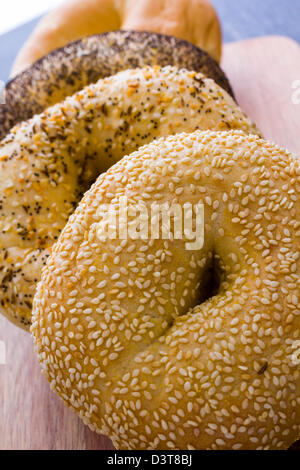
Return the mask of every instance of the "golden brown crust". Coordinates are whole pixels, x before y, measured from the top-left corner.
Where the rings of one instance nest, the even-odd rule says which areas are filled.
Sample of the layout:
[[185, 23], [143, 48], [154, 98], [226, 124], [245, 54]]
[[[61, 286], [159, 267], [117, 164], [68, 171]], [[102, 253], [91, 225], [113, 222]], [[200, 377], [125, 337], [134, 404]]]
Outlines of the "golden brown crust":
[[158, 65], [163, 66], [170, 65], [201, 73], [212, 79], [233, 96], [232, 90], [226, 76], [216, 61], [207, 53], [189, 42], [167, 35], [142, 31], [123, 31], [119, 30], [87, 37], [71, 43], [48, 54], [8, 82], [5, 89], [5, 104], [0, 106], [0, 138], [3, 138], [14, 125], [29, 118], [80, 90], [89, 84], [128, 68], [135, 68], [147, 65], [153, 66]]
[[221, 28], [214, 8], [209, 0], [177, 0], [173, 1], [165, 0], [143, 0], [141, 1], [131, 0], [119, 3], [125, 3], [124, 9], [125, 20], [121, 29], [133, 29], [157, 32], [172, 35], [179, 38], [187, 40], [208, 52], [215, 60], [220, 61], [221, 53]]
[[221, 51], [221, 32], [219, 22], [216, 13], [209, 0], [102, 0], [68, 0], [68, 1], [44, 17], [37, 26], [19, 53], [13, 66], [12, 76], [18, 73], [46, 54], [75, 40], [89, 35], [101, 33], [111, 30], [124, 29], [132, 29], [169, 34], [189, 41], [208, 52], [219, 62]]
[[[93, 429], [111, 437], [118, 449], [286, 449], [300, 436], [300, 366], [293, 356], [300, 334], [300, 202], [300, 159], [277, 146], [239, 131], [222, 132], [198, 131], [191, 134], [182, 134], [155, 141], [124, 158], [101, 176], [86, 194], [64, 229], [43, 271], [34, 302], [32, 331], [38, 356], [52, 388]], [[142, 206], [151, 214], [151, 203], [204, 204], [205, 222], [204, 247], [192, 251], [187, 249], [188, 234], [179, 239], [128, 238], [122, 239], [106, 237], [108, 220], [102, 204], [111, 204], [118, 212], [120, 197], [127, 197], [128, 207]], [[218, 266], [220, 281], [216, 294], [202, 302], [198, 302], [209, 266]]]
[[73, 211], [82, 194], [99, 175], [122, 157], [155, 138], [180, 132], [198, 129], [225, 129], [238, 128], [250, 133], [259, 132], [229, 95], [212, 80], [194, 72], [167, 66], [163, 68], [156, 66], [124, 71], [88, 86], [72, 96], [13, 128], [0, 145], [0, 195], [1, 209], [0, 228], [1, 234], [0, 257], [0, 287], [1, 299], [0, 310], [26, 327], [30, 325], [32, 299], [41, 271], [53, 244]]

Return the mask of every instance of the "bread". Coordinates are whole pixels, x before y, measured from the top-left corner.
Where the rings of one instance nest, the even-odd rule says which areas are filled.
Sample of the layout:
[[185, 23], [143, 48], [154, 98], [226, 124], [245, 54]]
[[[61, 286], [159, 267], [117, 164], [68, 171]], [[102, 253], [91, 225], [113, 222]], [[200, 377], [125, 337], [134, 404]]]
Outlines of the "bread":
[[65, 100], [13, 128], [0, 145], [0, 193], [1, 207], [0, 288], [1, 298], [0, 311], [21, 326], [28, 329], [31, 319], [32, 300], [41, 271], [53, 245], [81, 197], [98, 175], [128, 153], [158, 137], [198, 129], [226, 129], [237, 128], [249, 132], [258, 132], [256, 128], [237, 106], [229, 95], [212, 80], [201, 74], [173, 67], [161, 68], [157, 66], [124, 71], [88, 86]]
[[12, 75], [16, 75], [39, 59], [53, 50], [63, 46], [70, 42], [87, 36], [112, 30], [125, 29], [142, 30], [172, 35], [189, 41], [202, 48], [219, 62], [221, 51], [221, 32], [219, 22], [214, 9], [209, 0], [83, 0], [69, 0], [45, 16], [37, 26], [19, 53], [12, 69]]
[[215, 61], [206, 53], [190, 43], [168, 36], [153, 33], [116, 31], [86, 38], [72, 43], [47, 55], [10, 81], [6, 86], [6, 103], [0, 106], [0, 138], [4, 137], [15, 123], [31, 118], [35, 114], [40, 113], [46, 108], [60, 101], [78, 91], [88, 84], [127, 68], [138, 67], [145, 65], [172, 65], [203, 73], [214, 80], [233, 96], [230, 85], [224, 73]]
[[[32, 332], [38, 357], [53, 390], [94, 430], [110, 437], [118, 450], [257, 449], [287, 449], [300, 435], [300, 372], [298, 362], [293, 359], [294, 345], [299, 340], [300, 256], [300, 162], [298, 158], [275, 145], [239, 131], [223, 132], [195, 132], [156, 140], [121, 160], [100, 177], [84, 197], [66, 225], [47, 262], [34, 301]], [[170, 209], [176, 204], [181, 210], [189, 204], [190, 214], [179, 237], [170, 223], [169, 237], [152, 236], [152, 226], [160, 228], [167, 219], [152, 215], [154, 204], [161, 209], [167, 204]], [[203, 207], [204, 244], [191, 247], [191, 227], [197, 226], [196, 209], [200, 203]], [[112, 213], [119, 214], [117, 237], [112, 233]], [[214, 291], [207, 290], [206, 278], [215, 277]], [[121, 237], [119, 231], [124, 222], [126, 231]], [[128, 210], [120, 209], [125, 197]], [[141, 224], [146, 224], [147, 234]]]

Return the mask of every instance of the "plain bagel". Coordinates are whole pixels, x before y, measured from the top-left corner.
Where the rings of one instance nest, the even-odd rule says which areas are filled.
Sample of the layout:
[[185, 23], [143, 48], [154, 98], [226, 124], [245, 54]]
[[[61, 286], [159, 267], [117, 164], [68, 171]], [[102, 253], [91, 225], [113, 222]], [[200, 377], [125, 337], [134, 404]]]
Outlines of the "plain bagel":
[[84, 192], [99, 175], [122, 157], [156, 138], [184, 131], [192, 131], [196, 129], [240, 129], [246, 132], [258, 133], [257, 129], [236, 105], [231, 97], [212, 80], [196, 73], [168, 66], [127, 70], [89, 86], [39, 115], [13, 128], [0, 145], [0, 160], [1, 168], [0, 179], [1, 227], [0, 270], [1, 312], [26, 329], [30, 326], [32, 300], [42, 267], [46, 262], [51, 248]]
[[69, 0], [50, 13], [43, 17], [19, 53], [12, 69], [12, 75], [17, 74], [51, 51], [63, 46], [72, 41], [91, 35], [119, 29], [128, 30], [140, 30], [167, 34], [189, 41], [207, 52], [219, 62], [221, 53], [221, 28], [214, 8], [209, 0], [83, 0]]
[[[276, 145], [239, 131], [223, 132], [197, 131], [191, 134], [182, 134], [155, 141], [124, 158], [101, 176], [86, 194], [64, 229], [43, 271], [34, 301], [32, 332], [40, 362], [53, 390], [94, 430], [111, 437], [117, 449], [286, 449], [300, 436], [300, 369], [293, 357], [293, 347], [300, 335], [300, 255], [300, 160]], [[111, 204], [119, 211], [120, 197], [127, 197], [128, 206], [144, 205], [150, 215], [152, 203], [203, 204], [205, 216], [204, 247], [198, 250], [187, 250], [188, 236], [178, 239], [122, 239], [102, 238], [107, 220], [99, 210], [102, 204]], [[206, 282], [211, 267], [219, 280], [214, 295], [207, 291]]]
[[4, 137], [15, 124], [30, 118], [35, 114], [41, 113], [45, 109], [73, 94], [89, 84], [128, 68], [135, 68], [147, 65], [158, 65], [162, 66], [171, 65], [202, 73], [208, 77], [213, 79], [230, 94], [233, 95], [230, 85], [224, 73], [215, 60], [202, 50], [188, 42], [166, 35], [135, 31], [115, 31], [92, 36], [76, 41], [48, 54], [7, 83], [5, 90], [5, 104], [0, 106], [0, 138]]

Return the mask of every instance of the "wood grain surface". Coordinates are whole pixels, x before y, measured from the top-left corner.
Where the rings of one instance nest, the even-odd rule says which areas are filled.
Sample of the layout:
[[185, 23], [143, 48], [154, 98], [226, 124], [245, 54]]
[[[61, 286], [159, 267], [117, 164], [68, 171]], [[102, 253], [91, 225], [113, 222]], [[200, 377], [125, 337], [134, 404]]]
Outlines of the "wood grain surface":
[[[66, 407], [55, 394], [50, 391], [48, 384], [41, 374], [39, 366], [34, 355], [30, 335], [9, 323], [5, 318], [0, 318], [0, 341], [4, 341], [6, 346], [6, 365], [0, 365], [0, 449], [112, 449], [111, 441], [92, 432], [78, 420], [74, 412]], [[281, 37], [268, 37], [235, 43], [226, 45], [224, 49], [223, 65], [232, 83], [239, 104], [258, 124], [266, 137], [300, 154], [299, 124], [300, 120], [300, 106], [292, 103], [292, 82], [300, 79], [300, 48], [294, 41]]]
[[300, 46], [293, 40], [280, 36], [268, 36], [270, 37], [259, 38], [231, 43], [224, 47], [222, 65], [232, 84], [238, 102], [243, 109], [257, 124], [266, 138], [274, 141], [279, 144], [300, 155], [300, 104], [293, 104], [292, 97], [295, 92], [292, 85], [296, 81], [300, 82]]

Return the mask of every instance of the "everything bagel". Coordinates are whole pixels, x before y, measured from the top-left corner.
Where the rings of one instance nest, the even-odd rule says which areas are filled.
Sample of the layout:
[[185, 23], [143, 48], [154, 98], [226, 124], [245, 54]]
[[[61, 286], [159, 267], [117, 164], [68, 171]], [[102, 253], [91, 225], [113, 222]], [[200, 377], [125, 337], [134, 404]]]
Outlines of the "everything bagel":
[[141, 69], [127, 70], [89, 86], [39, 115], [13, 128], [0, 145], [0, 158], [1, 168], [0, 179], [1, 227], [0, 270], [1, 312], [23, 327], [28, 328], [30, 324], [32, 300], [42, 267], [46, 262], [51, 248], [84, 192], [99, 175], [126, 154], [158, 137], [198, 129], [240, 129], [246, 132], [258, 133], [257, 129], [235, 104], [231, 97], [213, 81], [200, 74], [170, 67], [147, 67]]
[[217, 62], [202, 50], [188, 42], [166, 35], [135, 31], [114, 31], [106, 33], [87, 37], [69, 44], [46, 55], [7, 83], [5, 90], [5, 104], [0, 106], [0, 138], [3, 138], [16, 123], [29, 119], [35, 114], [39, 114], [48, 107], [59, 102], [83, 88], [89, 84], [128, 68], [135, 68], [147, 65], [158, 65], [162, 66], [171, 65], [202, 73], [208, 77], [213, 79], [230, 94], [233, 95], [229, 82]]
[[[300, 336], [300, 253], [300, 170], [299, 159], [273, 144], [239, 131], [219, 132], [196, 132], [157, 140], [124, 158], [102, 175], [87, 193], [63, 230], [43, 271], [34, 302], [32, 331], [39, 359], [52, 388], [93, 430], [108, 435], [118, 449], [286, 449], [300, 436], [300, 370], [293, 358], [293, 344]], [[100, 204], [113, 204], [118, 212], [119, 198], [125, 196], [133, 207], [142, 202], [148, 209], [153, 201], [160, 203], [204, 204], [205, 223], [204, 246], [198, 250], [187, 250], [185, 243], [190, 239], [108, 239], [104, 242], [98, 234], [104, 231], [105, 220], [98, 211]], [[210, 295], [203, 286], [210, 267], [219, 279], [215, 294]], [[204, 293], [204, 302], [197, 301]]]

